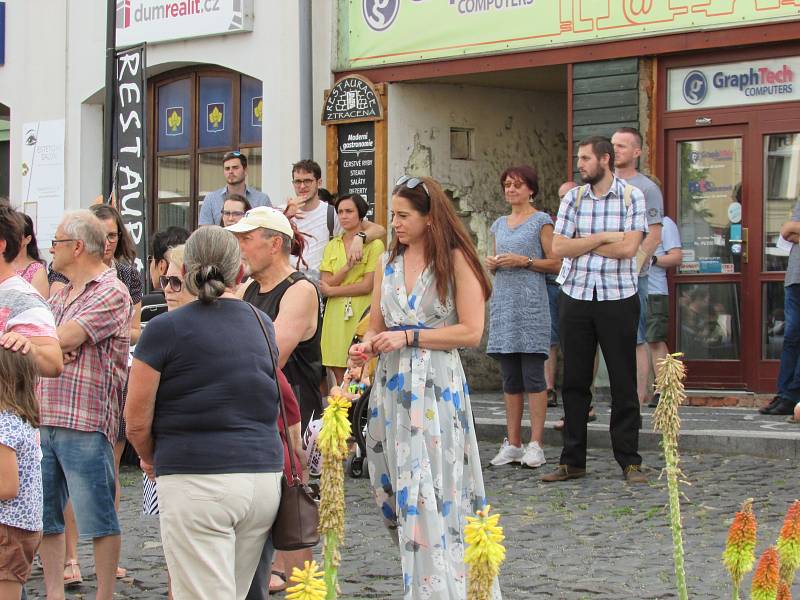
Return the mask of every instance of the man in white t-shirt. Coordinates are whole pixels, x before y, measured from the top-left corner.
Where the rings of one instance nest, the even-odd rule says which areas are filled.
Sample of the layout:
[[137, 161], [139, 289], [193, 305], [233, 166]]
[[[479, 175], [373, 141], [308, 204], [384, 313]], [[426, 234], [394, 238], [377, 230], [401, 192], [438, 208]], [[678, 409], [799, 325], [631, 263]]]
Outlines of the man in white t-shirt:
[[[292, 181], [296, 196], [287, 200], [286, 216], [294, 218], [296, 227], [301, 234], [305, 234], [305, 248], [302, 255], [308, 267], [301, 264], [297, 267], [317, 283], [320, 278], [319, 270], [325, 246], [331, 239], [343, 232], [334, 206], [323, 201], [319, 195], [321, 184], [321, 167], [313, 160], [302, 160], [292, 165]], [[349, 264], [354, 264], [361, 260], [364, 245], [376, 239], [384, 239], [386, 232], [384, 227], [367, 220], [364, 225], [364, 231], [358, 234], [352, 243], [348, 255]]]
[[[652, 256], [649, 274], [645, 336], [649, 347], [654, 374], [658, 375], [659, 361], [666, 357], [668, 350], [667, 346], [669, 315], [669, 294], [667, 280], [667, 269], [680, 265], [682, 260], [682, 246], [678, 228], [674, 221], [665, 216], [662, 221], [661, 239]], [[659, 399], [659, 394], [655, 393], [647, 406], [653, 408], [657, 406]]]
[[45, 377], [58, 377], [63, 370], [63, 358], [52, 313], [45, 299], [28, 283], [16, 274], [11, 263], [19, 252], [24, 231], [22, 218], [9, 206], [0, 206], [0, 344], [4, 348], [32, 355], [41, 375]]

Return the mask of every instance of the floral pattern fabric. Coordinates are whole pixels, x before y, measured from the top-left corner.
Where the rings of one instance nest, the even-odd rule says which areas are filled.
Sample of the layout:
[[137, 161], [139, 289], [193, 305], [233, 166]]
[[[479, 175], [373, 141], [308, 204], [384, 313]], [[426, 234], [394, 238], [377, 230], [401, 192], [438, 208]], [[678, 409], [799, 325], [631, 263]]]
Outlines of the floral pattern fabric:
[[0, 523], [29, 531], [41, 531], [43, 527], [42, 518], [43, 507], [41, 462], [42, 453], [40, 448], [38, 430], [11, 411], [0, 411], [0, 444], [14, 450], [18, 464], [19, 492], [15, 498], [0, 501]]
[[[368, 467], [374, 494], [387, 526], [400, 546], [405, 600], [455, 600], [466, 599], [466, 573], [463, 530], [465, 519], [486, 504], [479, 452], [473, 424], [468, 386], [457, 350], [445, 351], [408, 347], [380, 356], [370, 400], [366, 439]], [[392, 329], [445, 327], [459, 322], [451, 293], [443, 303], [439, 300], [432, 271], [427, 268], [418, 279], [411, 294], [406, 293], [403, 270], [403, 257], [399, 257], [390, 263], [384, 258], [381, 297], [381, 309], [386, 327]], [[494, 599], [500, 599], [499, 587], [495, 585]]]

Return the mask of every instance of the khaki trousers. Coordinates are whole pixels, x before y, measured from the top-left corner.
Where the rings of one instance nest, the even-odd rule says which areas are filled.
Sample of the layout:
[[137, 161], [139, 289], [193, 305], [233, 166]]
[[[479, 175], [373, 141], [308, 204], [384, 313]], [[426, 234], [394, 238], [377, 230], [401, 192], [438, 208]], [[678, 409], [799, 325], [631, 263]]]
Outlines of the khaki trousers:
[[240, 473], [205, 475], [165, 475], [157, 478], [162, 542], [172, 585], [174, 600], [243, 600], [247, 594], [264, 545], [277, 513], [281, 492], [281, 473]]

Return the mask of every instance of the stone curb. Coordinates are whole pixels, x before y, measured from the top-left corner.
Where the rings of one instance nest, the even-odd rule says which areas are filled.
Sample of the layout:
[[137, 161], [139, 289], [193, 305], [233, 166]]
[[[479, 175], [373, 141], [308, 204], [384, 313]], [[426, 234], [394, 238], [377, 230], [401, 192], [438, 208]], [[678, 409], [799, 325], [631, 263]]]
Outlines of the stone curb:
[[[681, 432], [679, 443], [680, 452], [684, 454], [699, 453], [730, 454], [739, 454], [777, 459], [800, 459], [800, 426], [797, 432], [779, 432], [751, 431], [716, 429], [696, 430]], [[476, 434], [479, 440], [501, 442], [506, 434], [506, 420], [478, 417], [475, 422]], [[607, 425], [599, 423], [589, 423], [588, 428], [588, 446], [598, 448], [612, 448]], [[645, 451], [656, 451], [660, 449], [661, 435], [647, 429], [640, 431], [639, 442], [639, 449]], [[544, 435], [544, 445], [562, 448], [562, 433], [553, 429], [554, 421], [546, 421]], [[530, 428], [522, 425], [522, 440], [528, 439]]]

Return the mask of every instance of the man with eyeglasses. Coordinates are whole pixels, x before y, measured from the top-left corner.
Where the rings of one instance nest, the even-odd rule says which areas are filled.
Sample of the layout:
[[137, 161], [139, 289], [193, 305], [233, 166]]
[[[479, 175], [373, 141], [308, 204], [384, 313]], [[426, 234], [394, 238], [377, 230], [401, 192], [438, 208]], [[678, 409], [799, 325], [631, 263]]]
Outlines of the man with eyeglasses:
[[246, 184], [247, 172], [247, 157], [241, 151], [230, 151], [223, 156], [223, 170], [226, 181], [225, 186], [206, 195], [203, 201], [198, 220], [199, 225], [212, 225], [219, 224], [226, 195], [231, 194], [237, 194], [246, 198], [252, 207], [263, 206], [272, 206], [270, 199], [266, 194]]
[[[301, 269], [317, 283], [320, 279], [319, 267], [322, 261], [325, 245], [334, 237], [343, 233], [334, 205], [320, 199], [321, 177], [321, 166], [313, 160], [302, 160], [292, 165], [292, 182], [296, 196], [287, 200], [286, 217], [298, 219], [296, 224], [299, 231], [307, 236], [303, 256], [308, 265], [306, 269], [301, 264]], [[363, 247], [368, 243], [377, 239], [384, 239], [386, 232], [385, 228], [367, 219], [364, 224], [364, 231], [360, 232], [353, 241], [348, 252], [348, 261], [351, 266], [359, 262], [363, 256]]]
[[115, 475], [113, 445], [117, 440], [120, 407], [127, 370], [133, 304], [127, 286], [118, 279], [116, 269], [108, 267], [103, 261], [106, 244], [106, 232], [100, 220], [87, 209], [66, 214], [57, 228], [51, 246], [54, 270], [65, 275], [69, 283], [49, 300], [56, 324], [62, 353], [69, 357], [59, 378], [43, 378], [37, 387], [40, 399], [44, 532], [40, 549], [48, 598], [64, 598], [65, 526], [63, 514], [68, 495], [72, 502], [81, 536], [93, 540], [98, 600], [112, 600], [120, 545], [120, 530], [115, 507]]

